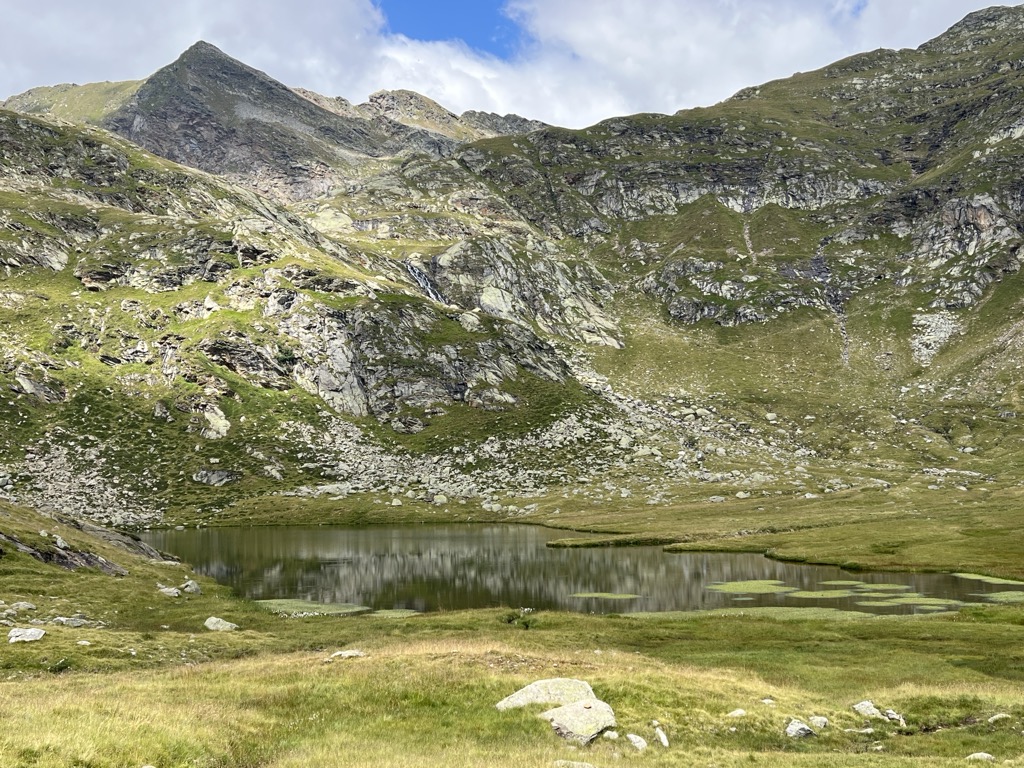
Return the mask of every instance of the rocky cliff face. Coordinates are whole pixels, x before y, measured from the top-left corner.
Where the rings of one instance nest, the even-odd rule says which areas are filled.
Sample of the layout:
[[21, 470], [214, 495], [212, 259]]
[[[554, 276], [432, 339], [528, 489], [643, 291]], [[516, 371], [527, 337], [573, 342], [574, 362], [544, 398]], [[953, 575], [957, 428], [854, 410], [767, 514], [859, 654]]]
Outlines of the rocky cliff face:
[[[1018, 358], [1024, 228], [1021, 8], [981, 11], [916, 51], [877, 51], [743, 92], [713, 108], [613, 119], [577, 132], [474, 112], [458, 116], [409, 91], [379, 92], [362, 106], [290, 89], [201, 43], [142, 84], [114, 84], [103, 91], [98, 119], [138, 144], [199, 171], [154, 156], [101, 128], [75, 128], [0, 110], [0, 313], [0, 415], [11, 428], [0, 439], [0, 481], [23, 499], [118, 523], [140, 522], [193, 503], [214, 515], [219, 504], [267, 493], [372, 497], [374, 503], [464, 503], [493, 516], [534, 515], [539, 505], [635, 503], [657, 507], [680, 499], [823, 494], [927, 477], [1020, 477], [1015, 419], [1023, 397]], [[14, 104], [44, 112], [50, 93]]]

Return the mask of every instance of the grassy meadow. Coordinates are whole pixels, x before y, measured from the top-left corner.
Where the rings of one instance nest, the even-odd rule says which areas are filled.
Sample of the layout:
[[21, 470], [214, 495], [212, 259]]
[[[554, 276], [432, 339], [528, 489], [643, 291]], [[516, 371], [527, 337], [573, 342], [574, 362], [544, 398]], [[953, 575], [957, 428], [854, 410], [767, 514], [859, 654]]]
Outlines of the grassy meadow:
[[[993, 753], [1001, 763], [1024, 765], [1024, 608], [1018, 605], [972, 606], [936, 616], [880, 617], [809, 608], [602, 616], [495, 609], [398, 617], [371, 614], [288, 617], [201, 578], [202, 594], [171, 598], [157, 592], [157, 584], [178, 585], [195, 576], [184, 564], [145, 560], [26, 509], [0, 506], [0, 528], [24, 544], [44, 552], [58, 534], [74, 549], [94, 552], [128, 569], [128, 576], [111, 576], [92, 570], [72, 572], [44, 564], [0, 541], [0, 600], [35, 604], [15, 617], [18, 627], [60, 616], [83, 615], [91, 624], [77, 629], [44, 623], [47, 634], [40, 642], [5, 645], [0, 664], [0, 765], [41, 767], [400, 766], [551, 765], [561, 759], [597, 765], [706, 766], [953, 766], [975, 752]], [[620, 738], [577, 748], [559, 738], [536, 716], [543, 706], [500, 713], [493, 704], [524, 685], [549, 676], [585, 678], [616, 713]], [[811, 739], [795, 740], [783, 735], [790, 718], [828, 717], [830, 724]], [[865, 698], [905, 716], [906, 725], [862, 718], [851, 706]], [[236, 632], [208, 632], [202, 623], [211, 614], [240, 625]], [[627, 732], [644, 736], [652, 745], [640, 754], [624, 739]], [[671, 742], [667, 750], [655, 741], [651, 720], [660, 721]], [[328, 661], [334, 650], [361, 649], [366, 657]]]

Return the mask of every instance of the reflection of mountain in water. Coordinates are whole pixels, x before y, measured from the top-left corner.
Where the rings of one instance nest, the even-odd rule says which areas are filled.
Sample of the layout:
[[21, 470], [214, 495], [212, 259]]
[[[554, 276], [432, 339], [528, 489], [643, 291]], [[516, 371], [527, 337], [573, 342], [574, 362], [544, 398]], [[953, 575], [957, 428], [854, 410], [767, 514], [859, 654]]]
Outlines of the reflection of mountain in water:
[[[321, 602], [354, 603], [379, 608], [410, 608], [422, 611], [500, 606], [604, 612], [692, 610], [740, 605], [825, 605], [855, 609], [853, 599], [795, 602], [780, 595], [757, 595], [753, 601], [734, 602], [735, 596], [706, 591], [708, 586], [723, 581], [776, 579], [804, 590], [818, 589], [822, 581], [852, 577], [838, 568], [790, 565], [749, 554], [665, 553], [658, 548], [548, 549], [545, 542], [565, 533], [527, 526], [468, 525], [354, 529], [338, 528], [249, 528], [151, 532], [146, 541], [195, 565], [197, 571], [230, 585], [250, 599], [297, 598]], [[980, 586], [950, 576], [931, 574], [857, 574], [861, 581], [903, 583], [924, 594], [965, 599]], [[575, 593], [637, 594], [643, 597], [633, 600], [573, 599]], [[886, 613], [914, 611], [910, 606], [882, 609]]]

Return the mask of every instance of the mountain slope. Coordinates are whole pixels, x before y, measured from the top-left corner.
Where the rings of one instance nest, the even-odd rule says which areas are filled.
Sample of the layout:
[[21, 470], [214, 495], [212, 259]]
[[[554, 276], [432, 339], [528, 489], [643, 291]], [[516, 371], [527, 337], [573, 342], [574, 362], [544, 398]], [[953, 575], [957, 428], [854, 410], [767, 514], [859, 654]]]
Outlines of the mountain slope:
[[[97, 515], [113, 501], [132, 512], [123, 522], [166, 513], [208, 520], [227, 504], [270, 494], [320, 495], [469, 516], [521, 516], [618, 530], [624, 517], [657, 527], [689, 504], [745, 505], [796, 526], [800, 504], [835, 492], [870, 507], [960, 487], [983, 494], [1013, 488], [1022, 476], [1018, 415], [1024, 392], [1016, 340], [1024, 301], [1021, 101], [1024, 11], [1016, 7], [977, 13], [917, 51], [877, 51], [753, 89], [712, 108], [613, 119], [579, 132], [551, 128], [452, 146], [450, 156], [388, 155], [378, 132], [392, 120], [337, 101], [331, 141], [310, 128], [326, 109], [202, 45], [139, 88], [118, 113], [144, 134], [157, 114], [165, 149], [216, 139], [221, 165], [248, 157], [303, 199], [282, 204], [148, 155], [111, 135], [3, 112], [0, 257], [8, 272], [0, 305], [7, 422], [16, 425], [0, 447], [7, 477], [23, 500], [44, 503], [71, 497], [77, 511]], [[343, 190], [309, 184], [311, 165], [285, 168], [283, 154], [333, 152], [346, 141], [355, 147]], [[457, 130], [449, 112], [402, 95], [377, 99], [381, 110]], [[246, 137], [281, 130], [281, 143], [252, 147]], [[135, 501], [117, 489], [141, 488]]]

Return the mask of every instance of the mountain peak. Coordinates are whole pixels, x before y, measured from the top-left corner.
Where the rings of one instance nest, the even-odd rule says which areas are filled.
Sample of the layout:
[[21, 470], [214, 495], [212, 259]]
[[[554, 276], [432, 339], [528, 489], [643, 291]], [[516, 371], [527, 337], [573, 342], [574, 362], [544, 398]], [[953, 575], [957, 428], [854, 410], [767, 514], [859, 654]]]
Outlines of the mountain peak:
[[979, 46], [990, 44], [994, 36], [1007, 35], [1019, 35], [1024, 33], [1024, 6], [994, 6], [969, 14], [942, 34], [921, 46], [921, 50], [954, 54], [961, 53]]

